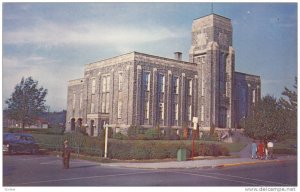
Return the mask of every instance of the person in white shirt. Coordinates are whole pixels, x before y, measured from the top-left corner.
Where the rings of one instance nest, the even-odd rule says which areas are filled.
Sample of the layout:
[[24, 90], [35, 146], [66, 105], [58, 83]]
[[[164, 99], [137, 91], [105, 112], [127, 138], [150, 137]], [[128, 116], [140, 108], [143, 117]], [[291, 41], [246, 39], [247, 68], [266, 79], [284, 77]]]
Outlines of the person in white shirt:
[[268, 151], [269, 155], [269, 159], [272, 159], [273, 157], [273, 147], [274, 145], [272, 141], [269, 141], [267, 144]]

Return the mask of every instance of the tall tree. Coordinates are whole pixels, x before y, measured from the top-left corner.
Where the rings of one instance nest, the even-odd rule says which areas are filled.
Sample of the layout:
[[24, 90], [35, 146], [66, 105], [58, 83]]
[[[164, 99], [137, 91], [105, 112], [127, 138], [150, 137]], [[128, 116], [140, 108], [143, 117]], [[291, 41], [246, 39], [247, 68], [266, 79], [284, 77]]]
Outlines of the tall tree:
[[285, 87], [283, 92], [282, 93], [283, 96], [281, 97], [279, 101], [280, 105], [284, 108], [285, 112], [285, 116], [287, 120], [286, 126], [290, 129], [289, 130], [290, 135], [297, 135], [297, 77], [295, 77], [295, 83], [293, 86], [294, 89], [292, 90], [288, 89], [290, 88]]
[[45, 102], [45, 98], [47, 94], [47, 90], [42, 87], [38, 88], [38, 81], [33, 80], [31, 76], [25, 79], [23, 77], [20, 83], [15, 86], [15, 89], [10, 98], [4, 102], [8, 105], [8, 109], [7, 109], [9, 117], [21, 123], [22, 127], [23, 130], [26, 124], [27, 125], [31, 125], [34, 121], [34, 120], [38, 115], [46, 110]]
[[280, 139], [287, 134], [288, 130], [284, 125], [285, 125], [286, 121], [284, 117], [284, 111], [283, 109], [275, 97], [268, 95], [262, 98], [262, 99], [254, 109], [253, 113], [247, 118], [246, 117], [245, 128], [245, 134], [246, 134], [251, 137], [257, 139]]

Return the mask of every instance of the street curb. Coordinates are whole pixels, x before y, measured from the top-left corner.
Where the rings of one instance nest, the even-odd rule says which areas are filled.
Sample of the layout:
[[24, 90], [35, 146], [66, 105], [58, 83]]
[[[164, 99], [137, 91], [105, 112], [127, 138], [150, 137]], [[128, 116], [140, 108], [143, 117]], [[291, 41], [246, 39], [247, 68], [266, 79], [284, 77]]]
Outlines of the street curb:
[[215, 166], [215, 168], [220, 168], [231, 167], [238, 166], [247, 165], [262, 164], [267, 163], [280, 162], [289, 161], [287, 160], [265, 160], [267, 161], [262, 160], [262, 161], [249, 162], [245, 162], [235, 163], [226, 164]]
[[230, 163], [226, 164], [218, 165], [213, 166], [215, 165], [196, 166], [192, 166], [176, 167], [178, 166], [170, 167], [160, 167], [134, 166], [119, 165], [105, 164], [101, 164], [101, 165], [109, 167], [118, 167], [125, 168], [142, 169], [150, 169], [154, 170], [163, 169], [186, 169], [199, 168], [203, 169], [218, 168], [234, 167], [246, 165], [264, 164], [269, 163], [273, 163], [275, 162], [280, 163], [292, 160], [296, 160], [294, 159], [288, 159], [280, 160], [276, 159], [278, 160], [266, 160], [251, 162]]

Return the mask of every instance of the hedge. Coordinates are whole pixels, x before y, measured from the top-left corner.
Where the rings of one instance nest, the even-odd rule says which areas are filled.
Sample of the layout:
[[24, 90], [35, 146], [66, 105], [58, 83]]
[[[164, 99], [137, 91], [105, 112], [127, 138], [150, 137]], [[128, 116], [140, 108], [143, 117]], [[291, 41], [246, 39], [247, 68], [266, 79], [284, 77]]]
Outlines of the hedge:
[[274, 148], [273, 151], [274, 154], [283, 154], [296, 155], [297, 153], [297, 149], [289, 148]]
[[[190, 141], [161, 140], [127, 140], [109, 139], [108, 146], [108, 157], [112, 159], [117, 159], [128, 160], [135, 159], [139, 160], [146, 159], [157, 159], [176, 158], [178, 149], [183, 148], [187, 149], [188, 153], [188, 156], [190, 156], [192, 149], [192, 145]], [[99, 156], [103, 157], [104, 151], [104, 142], [103, 138], [99, 137], [91, 137], [80, 134], [71, 133], [73, 134], [55, 135], [37, 134], [33, 134], [35, 139], [39, 144], [41, 148], [52, 150], [60, 151], [62, 148], [64, 139], [68, 139], [70, 147], [72, 148], [75, 153], [86, 155]], [[228, 149], [220, 144], [213, 143], [209, 142], [205, 142], [201, 145], [202, 142], [195, 141], [195, 150], [194, 157], [199, 155], [204, 156], [221, 156], [229, 155]]]
[[[138, 160], [153, 159], [157, 159], [176, 158], [178, 149], [183, 148], [187, 149], [189, 156], [190, 156], [192, 150], [192, 146], [190, 143], [179, 141], [157, 141], [159, 140], [151, 141], [142, 141], [136, 140], [132, 141], [110, 140], [108, 147], [108, 157], [112, 159], [120, 159], [127, 160], [134, 159]], [[195, 147], [194, 156], [228, 156], [229, 154], [228, 149], [221, 145], [216, 144], [200, 143], [196, 142]]]

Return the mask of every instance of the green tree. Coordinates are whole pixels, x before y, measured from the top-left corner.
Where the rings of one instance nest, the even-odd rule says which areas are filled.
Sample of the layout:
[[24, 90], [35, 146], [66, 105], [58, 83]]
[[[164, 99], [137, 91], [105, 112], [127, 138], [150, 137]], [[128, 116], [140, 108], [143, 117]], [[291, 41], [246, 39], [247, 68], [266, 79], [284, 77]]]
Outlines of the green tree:
[[16, 121], [21, 123], [22, 127], [23, 131], [25, 126], [26, 125], [31, 125], [36, 117], [46, 110], [45, 102], [45, 98], [47, 94], [47, 90], [42, 87], [38, 88], [38, 81], [33, 80], [31, 76], [25, 79], [23, 77], [20, 83], [16, 85], [14, 91], [9, 99], [8, 98], [5, 102], [8, 106], [8, 116], [12, 119], [16, 120]]
[[283, 107], [285, 115], [285, 117], [287, 121], [285, 126], [289, 129], [289, 134], [292, 135], [296, 136], [297, 134], [297, 77], [295, 77], [295, 83], [293, 86], [293, 88], [295, 89], [291, 90], [286, 87], [285, 87], [283, 92], [282, 93], [283, 97], [280, 98], [279, 102], [282, 107]]
[[286, 135], [288, 131], [285, 125], [284, 111], [283, 109], [275, 97], [268, 95], [263, 97], [261, 101], [254, 108], [253, 113], [248, 116], [245, 120], [245, 134], [253, 138], [258, 139], [280, 139]]

